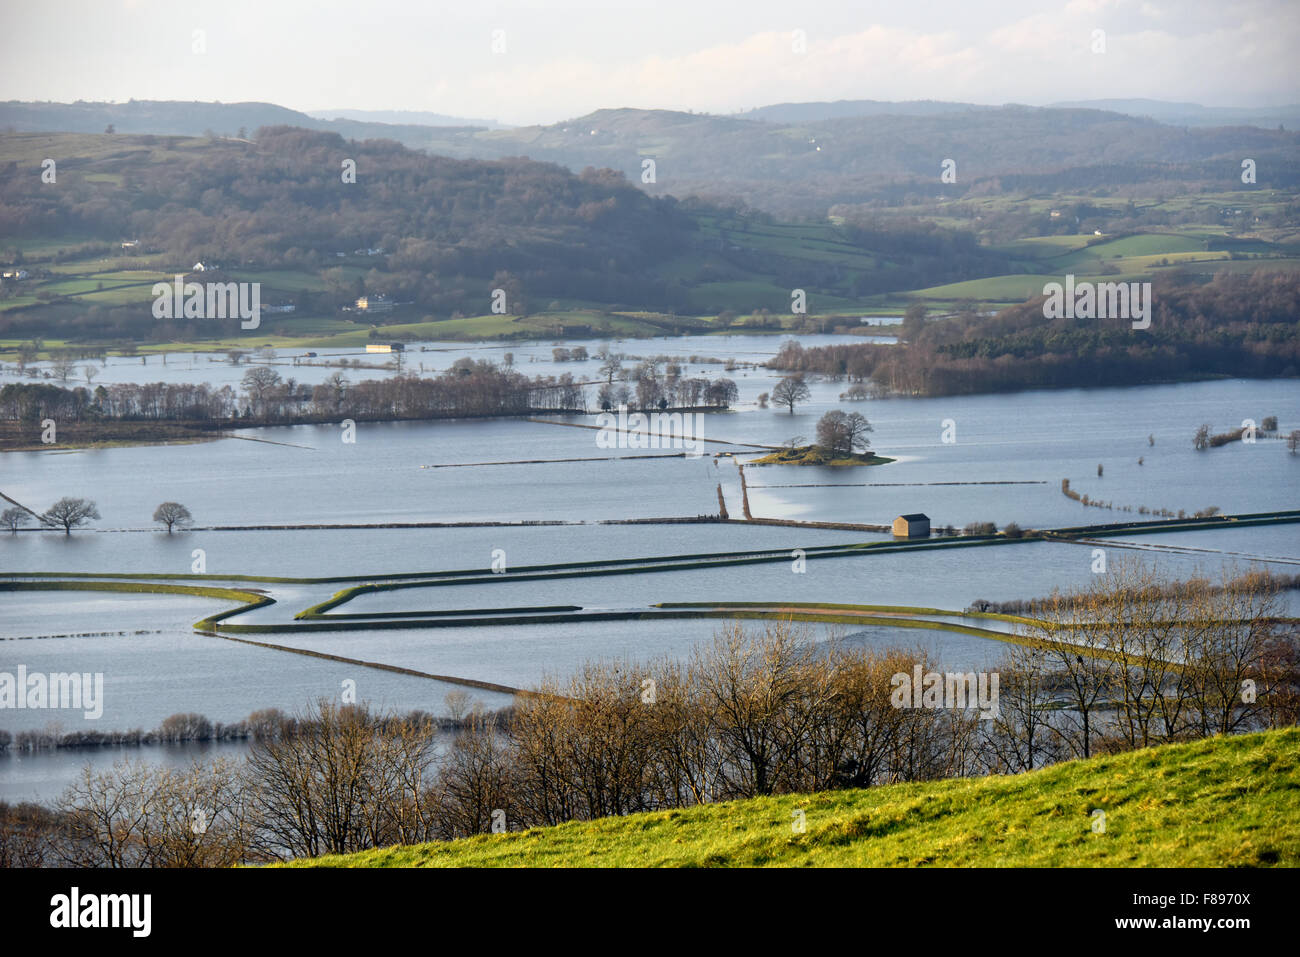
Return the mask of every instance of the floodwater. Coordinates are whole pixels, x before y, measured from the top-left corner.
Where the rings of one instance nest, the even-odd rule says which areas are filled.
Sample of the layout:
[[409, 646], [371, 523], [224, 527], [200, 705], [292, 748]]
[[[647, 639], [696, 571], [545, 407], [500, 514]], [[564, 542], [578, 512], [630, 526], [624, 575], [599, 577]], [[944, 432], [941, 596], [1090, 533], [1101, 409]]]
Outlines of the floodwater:
[[[990, 396], [840, 402], [848, 383], [813, 380], [811, 400], [791, 414], [757, 405], [780, 377], [755, 365], [776, 353], [779, 338], [750, 336], [621, 341], [613, 347], [630, 355], [735, 359], [734, 372], [719, 362], [690, 363], [687, 375], [728, 376], [741, 388], [736, 409], [702, 417], [703, 455], [652, 458], [678, 449], [600, 448], [592, 417], [357, 424], [355, 444], [330, 425], [245, 430], [237, 438], [183, 445], [0, 454], [0, 492], [40, 512], [65, 494], [95, 499], [103, 520], [71, 535], [32, 531], [0, 536], [0, 574], [43, 572], [183, 574], [244, 575], [316, 578], [504, 567], [499, 581], [368, 593], [334, 611], [352, 613], [575, 605], [588, 609], [641, 609], [658, 602], [774, 601], [920, 605], [960, 611], [974, 601], [1031, 598], [1086, 584], [1092, 577], [1093, 545], [1040, 543], [818, 559], [747, 565], [543, 580], [512, 580], [509, 572], [529, 565], [756, 549], [779, 551], [886, 539], [880, 532], [753, 525], [629, 522], [716, 514], [719, 485], [733, 520], [743, 516], [738, 464], [799, 435], [812, 442], [818, 418], [831, 407], [863, 412], [872, 422], [871, 446], [893, 464], [857, 469], [746, 467], [750, 508], [754, 517], [885, 526], [899, 513], [924, 511], [936, 526], [982, 521], [1042, 528], [1139, 520], [1139, 508], [1238, 513], [1297, 507], [1300, 460], [1272, 437], [1196, 452], [1190, 438], [1202, 422], [1218, 433], [1275, 414], [1284, 433], [1300, 426], [1300, 389], [1289, 380], [1231, 380], [1121, 389], [1052, 391]], [[385, 710], [445, 712], [444, 698], [459, 685], [367, 667], [366, 662], [519, 687], [569, 675], [587, 659], [683, 657], [712, 636], [718, 620], [690, 619], [250, 635], [271, 647], [197, 636], [192, 623], [231, 604], [224, 600], [173, 595], [21, 591], [0, 596], [0, 671], [103, 673], [103, 715], [91, 721], [77, 711], [0, 710], [0, 731], [150, 729], [178, 711], [234, 722], [263, 707], [295, 711], [355, 680], [359, 698]], [[1181, 575], [1260, 563], [1277, 573], [1300, 573], [1300, 539], [1293, 525], [1107, 539], [1108, 556], [1139, 555]], [[809, 626], [810, 639], [848, 635], [853, 642], [924, 647], [952, 667], [983, 668], [1004, 651], [1001, 643], [971, 636], [891, 627]], [[595, 380], [597, 363], [553, 363], [550, 343], [409, 345], [403, 365], [441, 371], [462, 355], [499, 360], [508, 351], [521, 371]], [[0, 799], [56, 796], [88, 758], [80, 750], [0, 758]], [[109, 360], [94, 381], [204, 381], [237, 384], [244, 371], [215, 356]], [[250, 583], [277, 600], [239, 622], [283, 622], [344, 585]], [[150, 526], [153, 509], [165, 499], [187, 504], [199, 527], [170, 536]], [[280, 374], [313, 383], [336, 369], [292, 364], [290, 351], [275, 357]], [[384, 525], [479, 522], [467, 527], [235, 529], [229, 526]], [[1061, 493], [1061, 480], [1114, 508], [1086, 507]], [[460, 687], [485, 708], [508, 704], [507, 694]], [[351, 379], [395, 372], [379, 368], [346, 370]], [[295, 654], [290, 649], [335, 655], [361, 664]], [[862, 339], [827, 336], [804, 339], [805, 345]], [[170, 748], [138, 749], [156, 759]]]

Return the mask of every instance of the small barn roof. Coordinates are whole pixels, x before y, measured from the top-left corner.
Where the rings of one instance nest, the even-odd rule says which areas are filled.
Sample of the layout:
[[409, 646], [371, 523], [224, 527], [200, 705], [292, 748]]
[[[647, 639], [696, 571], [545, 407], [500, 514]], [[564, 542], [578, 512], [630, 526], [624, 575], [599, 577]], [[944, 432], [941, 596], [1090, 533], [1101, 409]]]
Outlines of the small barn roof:
[[908, 514], [899, 515], [899, 518], [909, 521], [909, 522], [922, 520], [929, 521], [929, 517], [923, 513], [912, 513]]

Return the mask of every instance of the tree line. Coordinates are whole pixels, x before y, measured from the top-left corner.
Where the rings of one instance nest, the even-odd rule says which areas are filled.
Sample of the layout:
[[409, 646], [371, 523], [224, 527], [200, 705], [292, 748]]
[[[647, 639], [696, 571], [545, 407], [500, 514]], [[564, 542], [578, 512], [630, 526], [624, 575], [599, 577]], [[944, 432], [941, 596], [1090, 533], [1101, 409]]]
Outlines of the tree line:
[[[510, 367], [465, 357], [436, 377], [399, 373], [387, 378], [351, 382], [343, 372], [335, 372], [315, 387], [282, 376], [273, 367], [260, 365], [248, 370], [239, 389], [191, 383], [102, 384], [94, 388], [57, 386], [46, 383], [9, 383], [0, 388], [0, 420], [35, 424], [47, 418], [60, 422], [131, 421], [179, 422], [216, 425], [238, 421], [244, 425], [271, 425], [343, 417], [374, 421], [589, 411], [585, 386], [571, 374], [529, 377]], [[610, 409], [622, 404], [641, 409], [727, 407], [738, 398], [738, 388], [731, 378], [684, 377], [681, 365], [650, 359], [627, 371], [616, 358], [601, 367], [607, 377], [596, 397], [601, 408]]]
[[943, 673], [925, 650], [851, 646], [841, 640], [814, 643], [807, 629], [787, 621], [726, 625], [687, 659], [591, 662], [565, 681], [547, 680], [504, 713], [460, 712], [461, 731], [441, 755], [432, 719], [376, 715], [362, 707], [321, 702], [282, 731], [268, 721], [243, 766], [228, 762], [179, 770], [124, 764], [97, 775], [88, 769], [52, 811], [25, 806], [0, 812], [0, 852], [6, 859], [92, 866], [209, 866], [351, 851], [759, 796], [1031, 770], [1056, 761], [1295, 723], [1300, 716], [1300, 634], [1279, 617], [1275, 584], [1258, 572], [1176, 583], [1139, 564], [1120, 562], [1086, 589], [1039, 604], [1044, 623], [1027, 627], [999, 664], [991, 715], [966, 700], [934, 706], [927, 699], [899, 697], [900, 678], [935, 673], [944, 689], [977, 676]]
[[1300, 375], [1300, 328], [1293, 318], [1300, 313], [1300, 273], [1236, 273], [1223, 271], [1204, 283], [1189, 277], [1166, 277], [1153, 285], [1151, 328], [1136, 331], [1127, 319], [1045, 319], [1042, 297], [988, 316], [970, 306], [950, 317], [925, 321], [923, 309], [915, 321], [905, 322], [903, 340], [896, 345], [860, 344], [804, 348], [791, 339], [767, 365], [774, 369], [870, 381], [891, 394], [936, 396], [1048, 388], [1114, 386], [1183, 380], [1205, 376], [1276, 377]]

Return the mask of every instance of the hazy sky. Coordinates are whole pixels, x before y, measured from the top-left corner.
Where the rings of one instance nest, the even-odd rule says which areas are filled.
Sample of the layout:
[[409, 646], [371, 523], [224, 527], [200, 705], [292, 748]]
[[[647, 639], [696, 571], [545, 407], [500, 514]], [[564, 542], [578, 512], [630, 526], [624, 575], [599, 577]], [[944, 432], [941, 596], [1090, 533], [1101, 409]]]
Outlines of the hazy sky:
[[[0, 34], [0, 99], [71, 101], [145, 99], [267, 101], [302, 110], [329, 108], [425, 110], [518, 123], [553, 122], [604, 107], [628, 106], [727, 112], [778, 102], [843, 99], [947, 99], [986, 103], [1030, 103], [1113, 97], [1146, 97], [1224, 105], [1277, 105], [1298, 102], [1299, 0], [937, 0], [833, 2], [774, 0], [601, 0], [449, 3], [390, 0], [199, 0], [60, 0], [56, 4], [6, 2]], [[493, 31], [503, 31], [504, 52], [493, 52]], [[194, 52], [196, 30], [203, 30], [207, 52]], [[1093, 52], [1096, 30], [1104, 31], [1104, 52]], [[796, 30], [806, 38], [804, 52], [796, 52]]]

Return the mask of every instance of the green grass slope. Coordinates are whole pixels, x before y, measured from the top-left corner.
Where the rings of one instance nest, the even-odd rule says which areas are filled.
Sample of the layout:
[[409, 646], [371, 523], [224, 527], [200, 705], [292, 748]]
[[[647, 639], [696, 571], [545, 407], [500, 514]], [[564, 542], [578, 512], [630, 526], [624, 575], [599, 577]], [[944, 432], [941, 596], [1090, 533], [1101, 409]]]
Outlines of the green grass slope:
[[[1098, 866], [1300, 866], [1300, 729], [1294, 729], [1212, 739], [1057, 765], [1029, 774], [765, 798], [567, 824], [556, 827], [292, 862], [291, 866], [380, 867], [595, 866], [1002, 866], [1025, 867]], [[1096, 832], [1094, 810], [1104, 811], [1104, 831]], [[806, 830], [796, 834], [797, 810], [803, 811]]]

